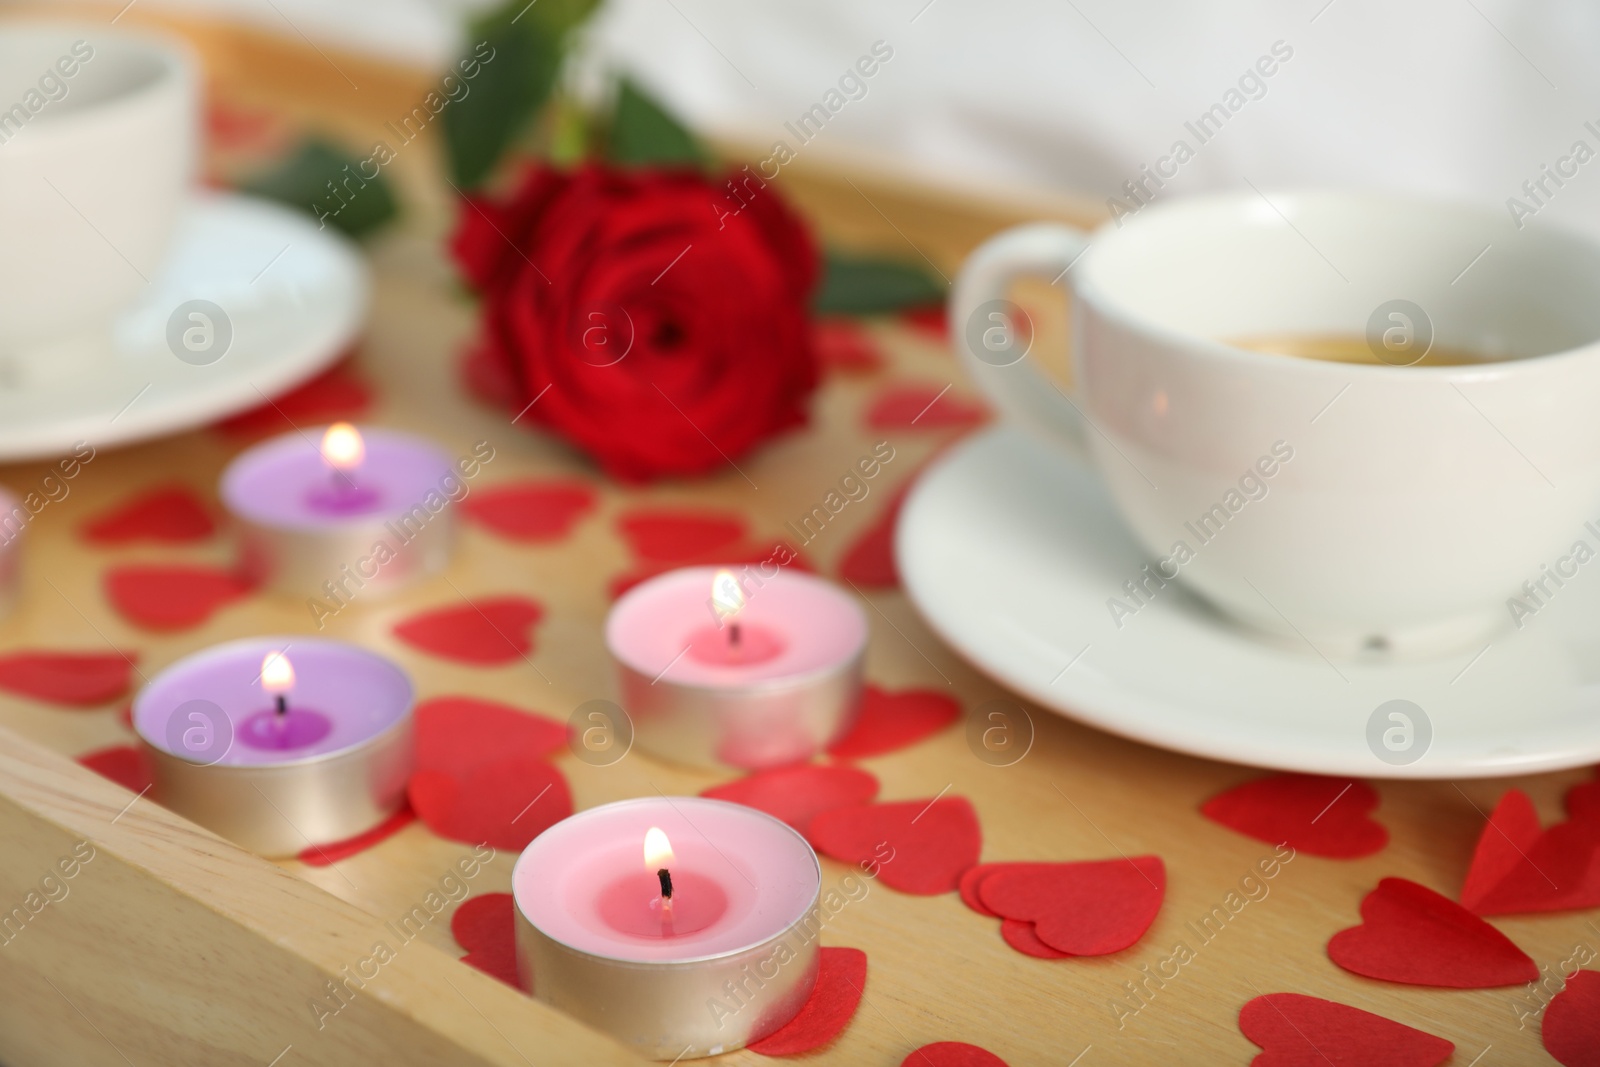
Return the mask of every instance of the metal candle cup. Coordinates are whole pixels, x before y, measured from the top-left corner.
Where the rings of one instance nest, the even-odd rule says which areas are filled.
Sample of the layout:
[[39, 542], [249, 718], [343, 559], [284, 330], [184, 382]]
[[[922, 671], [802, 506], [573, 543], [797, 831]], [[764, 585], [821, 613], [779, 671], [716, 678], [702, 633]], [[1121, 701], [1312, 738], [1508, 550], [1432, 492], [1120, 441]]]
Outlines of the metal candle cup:
[[355, 429], [337, 424], [333, 427], [288, 433], [259, 444], [237, 457], [223, 474], [219, 493], [243, 529], [245, 570], [283, 595], [331, 600], [330, 608], [357, 594], [388, 591], [445, 567], [454, 544], [454, 511], [447, 483], [461, 480], [448, 455], [423, 437], [373, 428], [360, 431], [353, 445], [359, 456], [343, 468], [328, 458], [329, 438], [348, 443], [338, 432]]
[[[523, 985], [539, 999], [616, 1038], [645, 1056], [662, 1060], [691, 1059], [734, 1050], [774, 1032], [797, 1014], [814, 990], [819, 964], [821, 869], [814, 852], [797, 831], [766, 814], [741, 805], [695, 797], [652, 797], [604, 805], [572, 816], [542, 833], [520, 856], [511, 878], [516, 907], [518, 969]], [[672, 843], [668, 861], [648, 857], [641, 847], [654, 828]], [[650, 867], [664, 862], [671, 871], [672, 909], [663, 919], [658, 874]]]
[[[281, 857], [352, 837], [381, 823], [401, 807], [413, 762], [413, 687], [401, 668], [374, 653], [341, 642], [287, 636], [245, 639], [215, 646], [176, 662], [147, 684], [133, 703], [133, 723], [151, 765], [153, 800], [262, 856]], [[293, 688], [274, 693], [267, 657], [277, 651], [293, 663]]]
[[709, 566], [675, 570], [640, 583], [615, 602], [606, 624], [606, 642], [617, 667], [623, 706], [632, 718], [635, 742], [643, 751], [677, 762], [707, 768], [748, 770], [785, 765], [811, 758], [848, 731], [857, 713], [868, 627], [856, 600], [829, 582], [811, 575], [780, 570], [772, 576], [744, 575], [742, 601], [732, 612], [713, 601], [713, 582], [725, 587], [733, 573]]

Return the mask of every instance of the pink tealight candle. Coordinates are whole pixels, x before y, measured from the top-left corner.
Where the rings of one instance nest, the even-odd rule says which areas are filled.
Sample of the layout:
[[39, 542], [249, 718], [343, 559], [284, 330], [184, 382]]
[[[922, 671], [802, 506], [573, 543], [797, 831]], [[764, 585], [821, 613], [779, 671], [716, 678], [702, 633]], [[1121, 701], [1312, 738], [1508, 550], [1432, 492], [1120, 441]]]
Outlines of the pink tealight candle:
[[223, 501], [244, 527], [246, 569], [277, 590], [321, 605], [320, 619], [366, 593], [391, 589], [446, 565], [454, 540], [454, 501], [464, 493], [463, 470], [433, 443], [414, 435], [337, 423], [323, 429], [286, 433], [247, 450], [232, 462], [223, 475], [220, 490]]
[[755, 769], [804, 761], [827, 747], [852, 726], [860, 693], [862, 663], [869, 628], [855, 599], [824, 579], [791, 571], [694, 567], [672, 571], [638, 584], [615, 603], [607, 620], [606, 641], [618, 668], [623, 704], [633, 720], [635, 742], [647, 752], [682, 763], [715, 768]]
[[819, 960], [820, 864], [804, 838], [784, 823], [749, 807], [697, 797], [653, 797], [607, 804], [575, 815], [548, 829], [528, 846], [513, 869], [512, 886], [516, 905], [518, 967], [522, 982], [536, 997], [617, 1038], [648, 1057], [669, 1060], [697, 1058], [735, 1050], [778, 1029], [801, 1009], [814, 988]]
[[133, 724], [151, 763], [153, 800], [262, 856], [284, 856], [357, 835], [388, 818], [402, 805], [412, 764], [412, 685], [400, 667], [373, 653], [342, 642], [289, 636], [245, 639], [213, 647], [174, 663], [143, 688], [133, 705]]

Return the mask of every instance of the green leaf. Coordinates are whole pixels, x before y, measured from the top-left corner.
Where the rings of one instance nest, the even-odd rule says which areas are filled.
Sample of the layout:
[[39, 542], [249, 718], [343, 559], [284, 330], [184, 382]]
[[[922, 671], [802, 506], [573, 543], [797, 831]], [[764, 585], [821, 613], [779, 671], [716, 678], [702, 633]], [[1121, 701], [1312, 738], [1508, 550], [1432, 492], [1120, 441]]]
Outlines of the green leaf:
[[353, 237], [362, 237], [391, 221], [398, 213], [398, 204], [380, 172], [371, 178], [365, 177], [382, 163], [376, 156], [358, 160], [326, 141], [314, 138], [304, 141], [290, 157], [271, 170], [241, 184], [242, 190], [304, 211]]
[[947, 295], [945, 282], [931, 276], [920, 267], [904, 261], [829, 252], [826, 257], [823, 281], [813, 299], [813, 310], [822, 314], [859, 315], [892, 312], [907, 308], [941, 304]]
[[615, 163], [633, 166], [682, 165], [697, 166], [705, 162], [705, 155], [689, 131], [671, 114], [630, 79], [623, 78], [621, 82], [606, 155]]
[[[562, 62], [561, 36], [531, 14], [550, 0], [540, 0], [519, 19], [515, 8], [502, 8], [477, 24], [466, 53], [456, 67], [471, 90], [465, 97], [448, 105], [441, 114], [445, 144], [453, 180], [461, 189], [473, 189], [486, 180], [509, 148], [537, 114], [551, 92]], [[467, 71], [475, 69], [476, 77], [467, 78]]]

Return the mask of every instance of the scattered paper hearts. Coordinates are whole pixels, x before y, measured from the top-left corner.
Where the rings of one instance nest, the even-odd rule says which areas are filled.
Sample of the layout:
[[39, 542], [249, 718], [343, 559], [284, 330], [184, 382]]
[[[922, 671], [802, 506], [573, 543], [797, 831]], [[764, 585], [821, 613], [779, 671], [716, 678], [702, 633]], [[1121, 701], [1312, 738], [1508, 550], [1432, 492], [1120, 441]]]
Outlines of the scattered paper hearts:
[[370, 408], [373, 398], [372, 389], [347, 360], [262, 405], [219, 422], [217, 427], [230, 435], [249, 438], [293, 431], [304, 425], [342, 420], [353, 421]]
[[829, 317], [815, 320], [812, 331], [815, 351], [824, 370], [848, 373], [864, 373], [879, 369], [883, 363], [882, 355], [870, 334], [854, 319]]
[[734, 513], [706, 510], [653, 508], [634, 508], [617, 518], [616, 526], [635, 557], [646, 562], [671, 563], [703, 559], [735, 544], [745, 536], [747, 525], [743, 517]]
[[1060, 959], [1069, 958], [1072, 954], [1057, 950], [1040, 940], [1034, 923], [1024, 920], [1005, 918], [1001, 924], [1001, 934], [1006, 943], [1023, 954], [1043, 959]]
[[890, 692], [869, 684], [864, 689], [856, 720], [849, 733], [828, 748], [829, 755], [843, 759], [859, 759], [882, 755], [902, 749], [946, 728], [960, 718], [961, 708], [956, 700], [937, 690], [915, 689]]
[[964, 872], [958, 884], [958, 891], [964, 904], [977, 913], [988, 917], [997, 918], [1001, 917], [999, 913], [992, 910], [981, 900], [981, 882], [994, 872], [1005, 869], [1035, 868], [1055, 866], [1054, 864], [1043, 862], [1002, 862], [996, 863], [978, 864]]
[[428, 828], [439, 836], [469, 844], [488, 844], [498, 849], [521, 850], [545, 829], [572, 814], [572, 800], [566, 779], [556, 767], [546, 761], [521, 757], [478, 765], [468, 780], [440, 771], [426, 770], [414, 772], [407, 787], [411, 806]]
[[941, 341], [948, 341], [948, 315], [944, 304], [932, 304], [922, 307], [908, 309], [899, 313], [899, 320], [907, 327]]
[[530, 632], [543, 617], [543, 608], [526, 597], [507, 595], [469, 601], [463, 605], [431, 610], [413, 616], [395, 625], [394, 633], [409, 645], [439, 657], [473, 665], [498, 666], [527, 656], [534, 648]]
[[151, 786], [150, 771], [143, 752], [134, 746], [118, 745], [97, 750], [78, 757], [76, 762], [137, 794], [142, 793]]
[[341, 841], [310, 847], [302, 851], [297, 858], [309, 866], [329, 866], [371, 848], [397, 833], [415, 821], [417, 817], [408, 804], [404, 804], [393, 815], [368, 831]]
[[1558, 823], [1543, 831], [1531, 801], [1523, 791], [1512, 789], [1501, 798], [1479, 838], [1461, 895], [1462, 906], [1479, 915], [1504, 915], [1586, 908], [1600, 906], [1600, 840], [1595, 829], [1579, 821]]
[[458, 906], [451, 919], [451, 933], [458, 945], [468, 952], [461, 961], [511, 986], [520, 988], [515, 947], [515, 933], [514, 896], [509, 893], [487, 893], [468, 898]]
[[572, 480], [529, 480], [482, 488], [468, 496], [461, 506], [468, 517], [506, 539], [526, 543], [552, 542], [566, 537], [576, 523], [596, 507], [598, 496], [593, 487], [584, 482]]
[[1387, 829], [1367, 816], [1379, 804], [1378, 794], [1363, 781], [1302, 774], [1278, 774], [1247, 782], [1205, 801], [1200, 810], [1207, 818], [1272, 846], [1287, 843], [1298, 851], [1324, 857], [1346, 859], [1371, 855], [1381, 850], [1388, 841]]
[[20, 651], [0, 655], [0, 689], [16, 695], [69, 707], [93, 707], [115, 700], [128, 691], [135, 657], [131, 655], [33, 651]]
[[254, 585], [236, 572], [207, 566], [130, 564], [109, 569], [104, 578], [105, 592], [113, 607], [131, 623], [155, 631], [181, 630], [202, 624], [220, 609], [252, 592]]
[[180, 485], [165, 485], [148, 489], [89, 520], [81, 528], [82, 535], [91, 542], [102, 545], [115, 545], [143, 541], [167, 543], [188, 543], [206, 540], [215, 533], [215, 524], [207, 507], [190, 488]]
[[1564, 805], [1570, 819], [1600, 828], [1600, 778], [1573, 786], [1567, 793], [1564, 799]]
[[1385, 878], [1361, 901], [1362, 925], [1336, 932], [1326, 948], [1332, 962], [1353, 973], [1390, 982], [1448, 988], [1490, 988], [1536, 981], [1540, 975], [1534, 961], [1491, 925], [1442, 895], [1406, 879]]
[[846, 947], [824, 947], [820, 949], [819, 971], [816, 985], [811, 996], [795, 1017], [777, 1031], [747, 1046], [750, 1050], [769, 1057], [797, 1055], [819, 1049], [833, 1041], [853, 1018], [863, 994], [867, 971], [867, 956], [862, 950]]
[[541, 759], [566, 747], [567, 733], [565, 725], [502, 703], [465, 696], [446, 696], [429, 699], [416, 708], [416, 770], [444, 772], [467, 780], [480, 765], [510, 758]]
[[902, 1062], [901, 1067], [1007, 1067], [1006, 1061], [981, 1047], [961, 1042], [937, 1042], [920, 1047], [908, 1055]]
[[1165, 867], [1159, 857], [1147, 855], [1113, 860], [1042, 864], [999, 864], [976, 883], [976, 892], [987, 909], [1005, 918], [1032, 923], [1039, 941], [1061, 953], [1079, 956], [1105, 955], [1123, 950], [1138, 941], [1153, 922], [1163, 902], [1166, 882]]
[[870, 866], [885, 885], [913, 895], [935, 895], [957, 889], [961, 874], [976, 863], [981, 849], [981, 832], [975, 811], [963, 796], [885, 803], [826, 811], [813, 818], [808, 834], [817, 849], [838, 860]]
[[1242, 1034], [1264, 1050], [1252, 1062], [1252, 1067], [1435, 1067], [1451, 1055], [1455, 1046], [1449, 1041], [1351, 1006], [1299, 994], [1279, 993], [1258, 996], [1245, 1004], [1238, 1019]]
[[809, 764], [764, 771], [701, 791], [701, 796], [743, 804], [781, 819], [804, 835], [817, 815], [834, 809], [868, 804], [876, 798], [879, 787], [877, 779], [868, 772], [848, 766]]
[[893, 588], [901, 584], [894, 552], [895, 531], [904, 500], [914, 479], [909, 480], [899, 487], [885, 504], [877, 517], [847, 548], [838, 565], [838, 573], [848, 581], [864, 588]]
[[877, 430], [902, 429], [934, 430], [975, 426], [987, 420], [989, 412], [981, 404], [948, 391], [949, 386], [891, 384], [880, 391], [870, 404], [865, 416], [866, 425]]
[[1546, 1006], [1542, 1021], [1542, 1038], [1546, 1051], [1564, 1067], [1600, 1067], [1600, 971], [1580, 970], [1566, 978], [1566, 985]]

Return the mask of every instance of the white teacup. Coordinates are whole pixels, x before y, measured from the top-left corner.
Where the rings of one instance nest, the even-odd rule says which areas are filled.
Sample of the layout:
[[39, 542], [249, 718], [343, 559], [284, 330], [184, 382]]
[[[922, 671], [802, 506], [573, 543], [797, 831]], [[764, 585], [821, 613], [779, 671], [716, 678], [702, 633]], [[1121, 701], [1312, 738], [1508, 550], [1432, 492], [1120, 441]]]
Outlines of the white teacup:
[[134, 300], [158, 268], [195, 174], [198, 113], [194, 65], [181, 47], [158, 38], [113, 26], [0, 21], [0, 308], [0, 386], [18, 387], [92, 371], [95, 358], [104, 358], [113, 317]]
[[[988, 241], [965, 265], [950, 298], [951, 333], [970, 373], [1004, 413], [1065, 447], [1090, 454], [1152, 564], [1106, 594], [1109, 620], [1135, 626], [1137, 610], [1175, 578], [1242, 622], [1333, 656], [1380, 648], [1428, 653], [1480, 643], [1496, 631], [1526, 625], [1600, 547], [1600, 243], [1567, 232], [1531, 225], [1519, 230], [1506, 211], [1373, 193], [1306, 192], [1267, 199], [1252, 192], [1172, 200], [1088, 235], [1057, 224], [1028, 224]], [[1006, 286], [1021, 274], [1063, 280], [1072, 291], [1073, 384], [1070, 393], [1040, 373], [1026, 355]], [[1227, 339], [1281, 335], [1365, 335], [1379, 352], [1423, 343], [1431, 331], [1435, 344], [1477, 350], [1493, 361], [1457, 366], [1360, 365], [1269, 354], [1227, 343]]]

